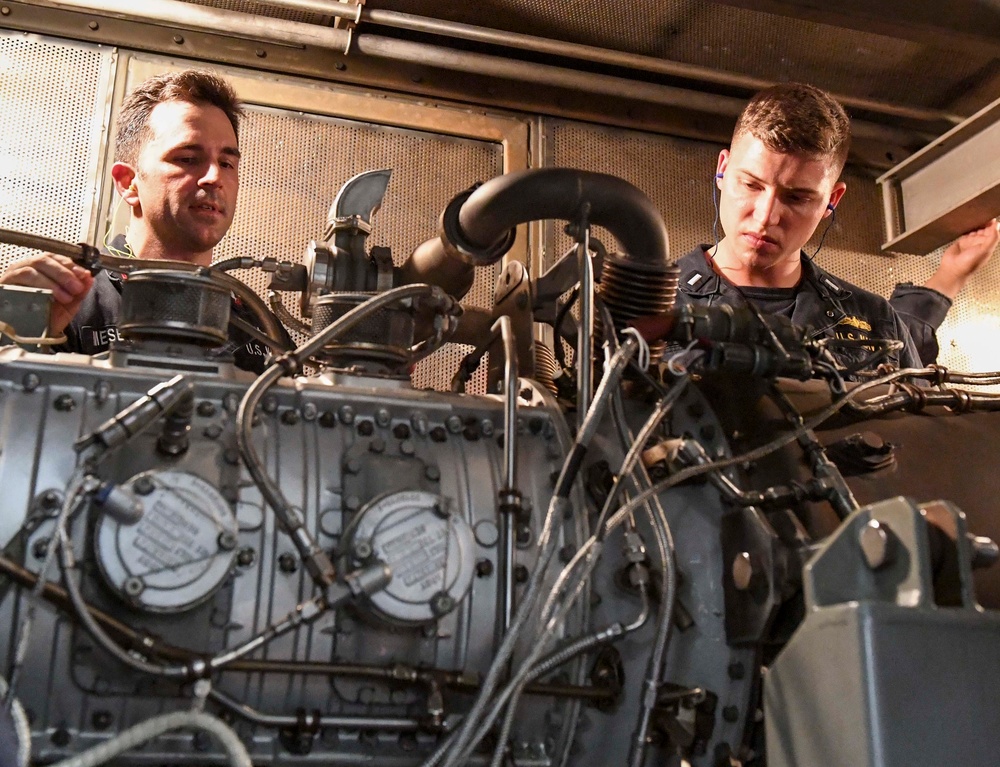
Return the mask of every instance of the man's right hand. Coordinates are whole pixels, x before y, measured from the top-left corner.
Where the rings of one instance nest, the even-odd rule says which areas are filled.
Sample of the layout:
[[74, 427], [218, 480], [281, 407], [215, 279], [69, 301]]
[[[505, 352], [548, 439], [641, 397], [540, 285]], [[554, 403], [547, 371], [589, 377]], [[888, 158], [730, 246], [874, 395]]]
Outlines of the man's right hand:
[[0, 279], [0, 284], [16, 285], [26, 287], [48, 289], [52, 291], [54, 299], [50, 316], [49, 332], [52, 337], [62, 335], [66, 327], [76, 314], [93, 284], [93, 277], [88, 270], [73, 263], [71, 259], [65, 256], [51, 253], [43, 253], [14, 262], [6, 269]]

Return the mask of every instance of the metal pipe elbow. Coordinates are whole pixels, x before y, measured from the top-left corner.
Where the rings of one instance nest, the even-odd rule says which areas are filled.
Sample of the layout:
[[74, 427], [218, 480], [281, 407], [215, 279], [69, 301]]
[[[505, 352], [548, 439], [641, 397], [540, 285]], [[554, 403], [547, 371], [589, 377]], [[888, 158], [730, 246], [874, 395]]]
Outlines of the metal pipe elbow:
[[460, 193], [447, 206], [441, 216], [439, 236], [421, 244], [397, 271], [397, 283], [427, 282], [436, 284], [459, 299], [472, 287], [475, 267], [492, 265], [501, 259], [514, 243], [517, 225], [530, 221], [552, 219], [574, 221], [588, 205], [587, 223], [604, 226], [617, 238], [630, 258], [646, 263], [664, 264], [669, 261], [669, 243], [666, 227], [660, 214], [650, 199], [632, 184], [615, 176], [567, 168], [545, 168], [526, 170], [504, 175]]

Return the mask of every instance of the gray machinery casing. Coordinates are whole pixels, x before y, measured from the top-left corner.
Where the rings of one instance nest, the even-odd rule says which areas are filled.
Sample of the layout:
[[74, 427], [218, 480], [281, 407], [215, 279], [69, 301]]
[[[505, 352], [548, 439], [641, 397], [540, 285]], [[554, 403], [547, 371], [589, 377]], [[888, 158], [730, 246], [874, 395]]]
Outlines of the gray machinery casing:
[[[231, 721], [257, 764], [355, 764], [377, 757], [379, 764], [418, 765], [438, 740], [427, 726], [436, 708], [447, 726], [465, 709], [467, 696], [412, 684], [413, 669], [441, 670], [474, 684], [489, 666], [498, 641], [497, 494], [503, 483], [502, 398], [424, 392], [359, 378], [357, 388], [315, 378], [277, 385], [262, 401], [252, 435], [266, 468], [342, 572], [368, 554], [400, 552], [398, 583], [265, 644], [252, 658], [253, 670], [226, 669], [214, 677], [209, 707]], [[139, 633], [206, 656], [250, 639], [313, 595], [313, 584], [240, 460], [234, 436], [235, 411], [249, 379], [194, 375], [195, 401], [189, 450], [177, 458], [156, 452], [156, 424], [98, 466], [126, 515], [135, 498], [146, 505], [146, 516], [134, 525], [88, 509], [71, 523], [86, 601]], [[41, 356], [10, 348], [0, 358], [0, 477], [5, 492], [0, 534], [5, 556], [39, 571], [66, 483], [77, 461], [72, 443], [169, 376], [166, 370], [114, 368], [108, 362], [73, 355]], [[190, 707], [191, 685], [147, 677], [111, 659], [69, 615], [47, 606], [38, 611], [18, 696], [31, 717], [33, 759], [50, 760], [81, 751], [152, 715]], [[676, 489], [666, 507], [674, 533], [682, 581], [677, 600], [687, 620], [670, 645], [665, 678], [679, 689], [711, 690], [712, 700], [676, 715], [688, 733], [709, 727], [695, 764], [711, 764], [718, 743], [739, 743], [751, 695], [753, 651], [726, 645], [718, 526], [723, 512], [717, 493], [706, 485]], [[526, 696], [512, 731], [516, 763], [597, 765], [626, 762], [652, 639], [651, 621], [614, 647], [623, 689], [615, 705], [594, 707], [570, 697]], [[563, 416], [538, 389], [518, 409], [518, 483], [528, 511], [528, 532], [515, 549], [515, 566], [534, 568], [539, 524], [569, 443]], [[610, 536], [589, 593], [571, 613], [564, 631], [577, 635], [636, 618], [640, 601], [620, 585], [621, 534]], [[203, 764], [223, 759], [212, 740], [177, 731], [117, 759], [118, 764]], [[28, 591], [0, 584], [0, 658], [10, 658]], [[688, 390], [670, 421], [673, 433], [721, 431], [696, 389]], [[559, 551], [573, 551], [588, 533], [582, 493], [574, 492], [574, 514], [561, 522]], [[550, 681], [578, 686], [595, 683], [590, 661], [565, 664]], [[615, 440], [604, 436], [597, 452], [616, 466], [622, 452]], [[350, 666], [381, 669], [383, 678], [351, 674]], [[180, 562], [173, 580], [149, 567]], [[714, 456], [727, 453], [718, 436], [705, 445]], [[658, 758], [675, 765], [674, 749], [661, 745]]]
[[[430, 569], [443, 565], [454, 608], [436, 618], [427, 609], [427, 594], [399, 585], [350, 610], [328, 613], [313, 624], [266, 644], [263, 659], [304, 663], [345, 663], [483, 671], [491, 658], [496, 628], [496, 578], [474, 578], [477, 561], [497, 561], [496, 498], [502, 471], [502, 450], [494, 432], [502, 422], [502, 402], [494, 398], [446, 396], [408, 389], [335, 387], [315, 380], [309, 384], [276, 387], [263, 401], [253, 437], [269, 471], [298, 508], [324, 550], [340, 553], [361, 526], [378, 526], [395, 507], [439, 497], [455, 521], [440, 521], [451, 533], [429, 529], [442, 542]], [[131, 626], [178, 647], [209, 653], [245, 641], [308, 599], [314, 588], [288, 538], [281, 532], [239, 459], [234, 438], [235, 411], [247, 382], [208, 377], [198, 379], [190, 449], [180, 458], [167, 458], [155, 452], [156, 426], [100, 465], [101, 479], [146, 496], [146, 516], [132, 527], [105, 515], [81, 514], [71, 527], [84, 568], [83, 589], [87, 601]], [[22, 361], [0, 365], [0, 481], [5, 489], [0, 537], [7, 555], [39, 570], [61, 494], [76, 461], [72, 443], [164, 379], [157, 371], [116, 370], [86, 358], [62, 355], [62, 362], [30, 354]], [[46, 610], [37, 617], [20, 697], [32, 717], [34, 759], [75, 752], [152, 715], [185, 706], [182, 684], [146, 678], [108, 658], [68, 617]], [[323, 730], [302, 763], [340, 756], [345, 764], [382, 749], [403, 763], [421, 716], [423, 692], [407, 685], [274, 670], [269, 673], [224, 672], [215, 684], [215, 690], [242, 706], [295, 723], [300, 711], [344, 717], [342, 727]], [[544, 406], [524, 409], [519, 446], [522, 493], [535, 511], [545, 509], [565, 449], [559, 412]], [[133, 758], [140, 762], [205, 762], [189, 734], [166, 735]], [[0, 656], [9, 659], [26, 593], [7, 588], [0, 603]], [[277, 728], [260, 727], [251, 738], [250, 755], [262, 763], [296, 761], [278, 742]], [[150, 558], [168, 570], [173, 557], [192, 562], [169, 579], [150, 566]], [[411, 550], [423, 544], [412, 537], [429, 522], [419, 518], [403, 529]], [[530, 546], [517, 550], [516, 563], [531, 567], [535, 556]], [[579, 540], [580, 524], [569, 527], [567, 542]], [[405, 724], [381, 729], [371, 725], [387, 719]], [[548, 733], [538, 730], [523, 737], [543, 741]], [[27, 521], [30, 535], [15, 534]]]

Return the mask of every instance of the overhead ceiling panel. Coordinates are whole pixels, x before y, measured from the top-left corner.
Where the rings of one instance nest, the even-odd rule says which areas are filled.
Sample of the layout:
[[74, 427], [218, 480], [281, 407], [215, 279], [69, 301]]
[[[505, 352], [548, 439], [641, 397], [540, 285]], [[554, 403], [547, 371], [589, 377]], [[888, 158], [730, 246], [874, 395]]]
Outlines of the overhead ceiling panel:
[[[959, 56], [948, 46], [921, 42], [701, 0], [651, 0], [641, 3], [610, 3], [593, 0], [565, 0], [559, 3], [540, 3], [535, 0], [482, 0], [476, 3], [443, 4], [434, 0], [369, 0], [367, 7], [410, 13], [684, 62], [776, 81], [799, 80], [814, 83], [833, 92], [915, 106], [946, 109], [963, 93], [986, 81], [989, 85], [981, 107], [1000, 94], [1000, 84], [990, 80], [996, 73], [996, 60], [986, 49], [966, 50]], [[962, 105], [966, 110], [977, 105]]]

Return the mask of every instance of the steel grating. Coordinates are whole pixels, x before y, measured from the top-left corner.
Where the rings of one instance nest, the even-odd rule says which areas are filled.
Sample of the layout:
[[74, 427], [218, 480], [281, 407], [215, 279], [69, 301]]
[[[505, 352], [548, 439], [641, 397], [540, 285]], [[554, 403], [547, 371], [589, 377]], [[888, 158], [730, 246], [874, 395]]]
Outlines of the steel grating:
[[[0, 227], [72, 242], [87, 241], [99, 183], [96, 177], [100, 154], [100, 136], [107, 119], [106, 89], [110, 81], [112, 54], [108, 48], [51, 42], [33, 35], [0, 32], [0, 137]], [[0, 243], [0, 268], [12, 261], [31, 255], [33, 251]]]

